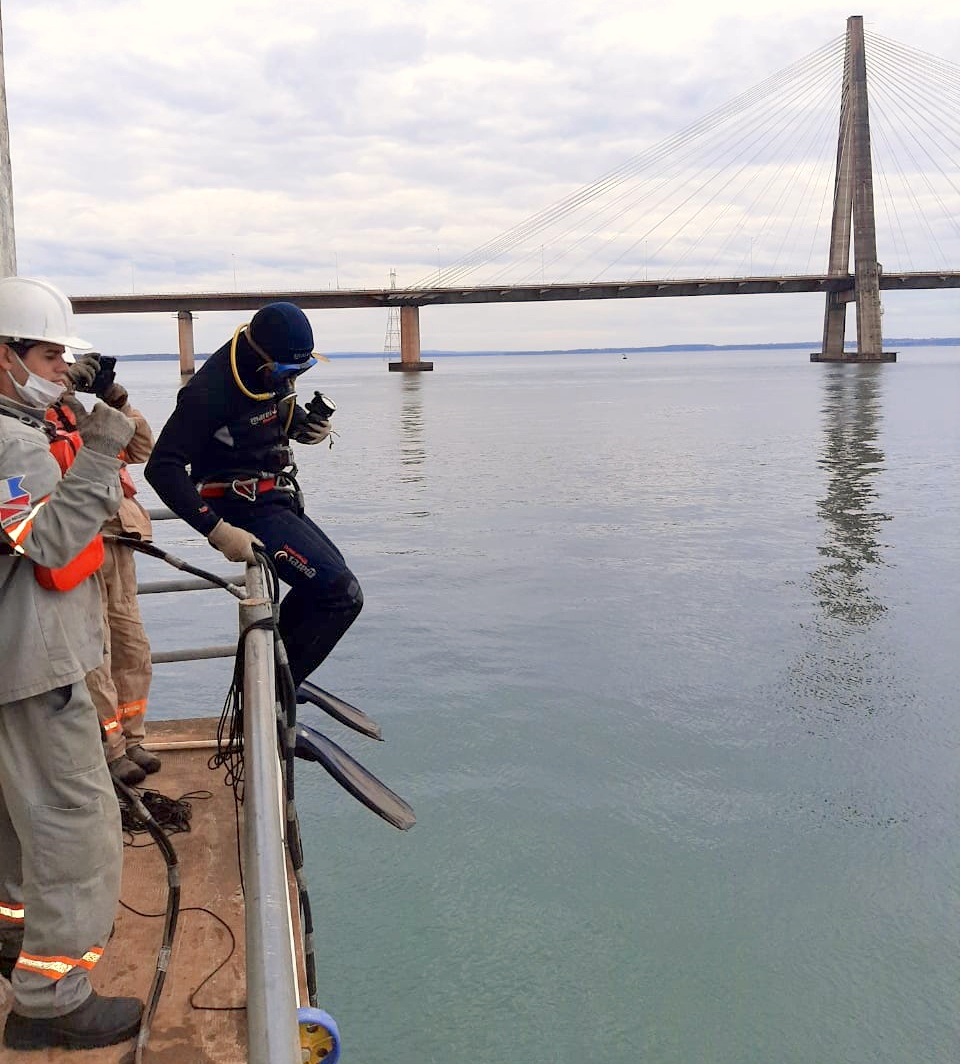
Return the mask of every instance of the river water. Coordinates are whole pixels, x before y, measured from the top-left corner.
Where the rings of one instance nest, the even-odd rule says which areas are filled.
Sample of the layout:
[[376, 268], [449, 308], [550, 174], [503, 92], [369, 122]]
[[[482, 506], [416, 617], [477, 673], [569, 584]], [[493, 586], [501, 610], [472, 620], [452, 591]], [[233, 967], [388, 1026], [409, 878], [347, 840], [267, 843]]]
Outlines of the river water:
[[[907, 348], [895, 366], [811, 366], [804, 351], [439, 358], [433, 374], [391, 375], [382, 359], [335, 359], [306, 378], [338, 401], [336, 446], [299, 449], [309, 510], [343, 550], [365, 589], [365, 611], [315, 678], [380, 720], [387, 742], [375, 745], [305, 706], [301, 712], [412, 801], [419, 824], [401, 835], [354, 802], [314, 765], [299, 766], [298, 793], [317, 932], [322, 1004], [339, 1019], [350, 1064], [947, 1064], [960, 1054], [960, 712], [960, 612], [956, 580], [960, 519], [960, 349]], [[143, 600], [156, 650], [234, 638], [236, 605], [217, 591]], [[227, 661], [157, 666], [151, 716], [219, 715], [230, 677]], [[179, 384], [174, 362], [122, 364], [122, 381], [159, 430]], [[158, 543], [218, 572], [230, 568], [173, 522], [156, 528]], [[141, 575], [160, 575], [148, 558]]]

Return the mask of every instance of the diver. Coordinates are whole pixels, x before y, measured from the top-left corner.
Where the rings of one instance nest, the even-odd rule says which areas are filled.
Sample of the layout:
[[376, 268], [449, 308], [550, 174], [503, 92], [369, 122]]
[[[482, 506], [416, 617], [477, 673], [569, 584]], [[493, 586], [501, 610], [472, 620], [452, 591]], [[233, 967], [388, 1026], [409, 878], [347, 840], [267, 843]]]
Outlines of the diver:
[[255, 563], [254, 545], [263, 547], [276, 566], [279, 577], [290, 586], [279, 610], [279, 633], [285, 646], [294, 683], [297, 687], [322, 663], [361, 611], [363, 599], [360, 585], [331, 539], [306, 515], [290, 441], [315, 446], [330, 437], [332, 406], [315, 399], [305, 408], [296, 403], [295, 383], [298, 376], [316, 364], [312, 327], [302, 310], [290, 302], [273, 302], [259, 309], [248, 324], [238, 326], [231, 340], [212, 354], [179, 393], [175, 409], [161, 431], [144, 474], [163, 502], [233, 562]]

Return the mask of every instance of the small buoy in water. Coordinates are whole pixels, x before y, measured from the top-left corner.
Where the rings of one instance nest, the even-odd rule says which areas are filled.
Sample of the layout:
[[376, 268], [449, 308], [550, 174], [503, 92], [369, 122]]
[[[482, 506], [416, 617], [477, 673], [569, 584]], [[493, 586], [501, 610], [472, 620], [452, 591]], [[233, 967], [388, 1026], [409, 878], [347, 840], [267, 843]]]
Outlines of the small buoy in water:
[[334, 1019], [322, 1009], [306, 1007], [302, 1007], [297, 1010], [299, 1028], [302, 1064], [337, 1064], [340, 1053], [340, 1037], [338, 1028]]

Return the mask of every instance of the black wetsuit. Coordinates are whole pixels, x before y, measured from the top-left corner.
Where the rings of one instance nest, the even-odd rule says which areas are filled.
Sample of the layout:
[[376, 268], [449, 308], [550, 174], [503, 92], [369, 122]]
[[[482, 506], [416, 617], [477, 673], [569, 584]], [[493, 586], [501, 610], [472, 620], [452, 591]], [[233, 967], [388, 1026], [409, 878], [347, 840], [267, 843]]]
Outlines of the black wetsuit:
[[[294, 682], [298, 685], [324, 660], [359, 613], [363, 602], [361, 587], [336, 546], [304, 512], [302, 500], [292, 478], [292, 456], [285, 424], [292, 398], [250, 399], [238, 387], [231, 367], [229, 342], [214, 353], [179, 392], [176, 408], [161, 431], [145, 469], [145, 477], [168, 507], [206, 537], [221, 518], [258, 536], [274, 560], [280, 578], [291, 586], [280, 607], [279, 630], [289, 656]], [[261, 361], [242, 334], [237, 345], [237, 369], [247, 390], [260, 395], [270, 390], [262, 378]], [[277, 488], [248, 494], [227, 489], [217, 498], [201, 498], [198, 485], [268, 478], [278, 478]], [[295, 407], [292, 430], [306, 417], [301, 408]]]

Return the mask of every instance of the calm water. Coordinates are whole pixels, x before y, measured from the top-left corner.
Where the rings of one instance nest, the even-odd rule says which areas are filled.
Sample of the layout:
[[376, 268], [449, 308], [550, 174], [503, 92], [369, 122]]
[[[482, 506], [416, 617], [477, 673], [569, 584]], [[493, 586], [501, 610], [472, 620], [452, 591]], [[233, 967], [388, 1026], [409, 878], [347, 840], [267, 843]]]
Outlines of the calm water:
[[[350, 799], [314, 766], [301, 765], [298, 785], [318, 937], [322, 1003], [340, 1020], [351, 1064], [946, 1064], [960, 1058], [960, 822], [958, 818], [960, 629], [956, 568], [960, 514], [960, 350], [908, 349], [894, 367], [810, 366], [806, 352], [438, 359], [434, 374], [397, 376], [380, 359], [333, 361], [307, 378], [338, 401], [336, 447], [300, 449], [310, 510], [343, 549], [366, 590], [363, 615], [316, 677], [382, 722], [387, 743], [367, 742], [305, 706], [303, 713], [407, 797], [419, 815], [414, 831], [401, 836]], [[229, 641], [236, 625], [234, 601], [209, 592], [144, 602], [157, 649], [197, 642]], [[230, 665], [157, 666], [153, 715], [219, 714]], [[123, 380], [158, 429], [172, 405], [178, 374], [170, 362], [124, 366]], [[157, 527], [160, 544], [222, 572], [213, 551], [191, 545], [179, 523]]]

